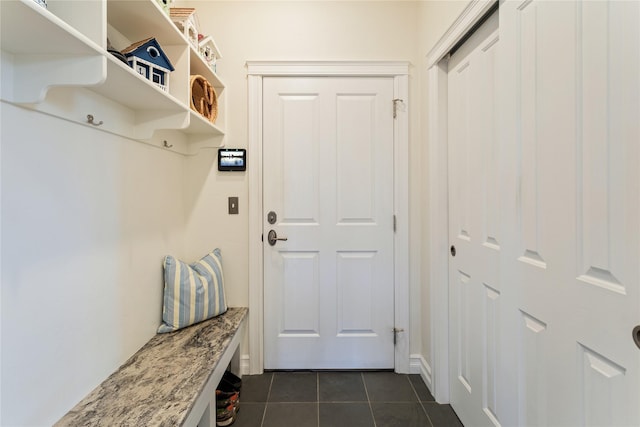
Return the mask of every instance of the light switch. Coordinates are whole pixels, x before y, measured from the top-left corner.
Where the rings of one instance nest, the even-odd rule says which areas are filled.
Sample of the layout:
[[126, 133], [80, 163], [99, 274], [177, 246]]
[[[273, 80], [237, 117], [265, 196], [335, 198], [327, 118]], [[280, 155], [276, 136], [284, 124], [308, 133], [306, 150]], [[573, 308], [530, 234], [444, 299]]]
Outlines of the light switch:
[[229, 197], [228, 200], [228, 210], [229, 214], [238, 214], [238, 197]]

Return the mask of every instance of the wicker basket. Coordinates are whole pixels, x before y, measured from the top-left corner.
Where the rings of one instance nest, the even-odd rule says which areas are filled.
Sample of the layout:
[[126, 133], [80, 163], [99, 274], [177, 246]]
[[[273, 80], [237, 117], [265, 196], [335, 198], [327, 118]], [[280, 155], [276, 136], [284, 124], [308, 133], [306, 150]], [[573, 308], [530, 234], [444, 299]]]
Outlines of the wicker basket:
[[192, 75], [190, 80], [191, 94], [191, 109], [201, 114], [206, 119], [212, 123], [215, 123], [218, 114], [217, 95], [213, 86], [201, 75]]

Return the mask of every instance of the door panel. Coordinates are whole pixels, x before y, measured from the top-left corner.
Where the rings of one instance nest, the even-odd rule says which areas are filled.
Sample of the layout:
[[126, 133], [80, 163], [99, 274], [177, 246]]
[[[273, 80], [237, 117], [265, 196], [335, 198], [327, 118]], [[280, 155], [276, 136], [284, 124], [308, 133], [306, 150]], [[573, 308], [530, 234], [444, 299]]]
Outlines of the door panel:
[[375, 335], [375, 328], [373, 320], [374, 314], [373, 310], [374, 306], [373, 296], [375, 291], [372, 287], [374, 283], [376, 256], [376, 252], [337, 252], [337, 283], [338, 291], [337, 306], [338, 312], [337, 335], [343, 337], [367, 334]]
[[505, 375], [517, 377], [517, 387], [505, 384], [504, 397], [518, 395], [518, 413], [505, 411], [503, 422], [522, 425], [640, 425], [640, 352], [631, 339], [631, 329], [640, 322], [639, 212], [640, 153], [639, 149], [640, 85], [637, 75], [640, 64], [640, 5], [636, 2], [569, 2], [517, 1], [500, 4], [500, 28], [502, 64], [504, 177], [504, 228], [517, 231], [506, 235], [501, 266], [503, 287], [503, 317], [507, 319], [504, 331], [506, 339], [517, 335], [520, 349], [505, 365]]
[[448, 85], [449, 103], [448, 108], [450, 241], [456, 252], [450, 259], [450, 382], [451, 404], [465, 425], [482, 426], [498, 425], [497, 383], [501, 357], [499, 327], [501, 315], [498, 309], [502, 304], [499, 271], [499, 259], [502, 241], [500, 227], [501, 212], [498, 187], [499, 173], [499, 151], [496, 128], [497, 122], [495, 95], [496, 89], [495, 64], [498, 45], [498, 14], [494, 14], [449, 60]]
[[451, 404], [466, 425], [640, 425], [640, 351], [632, 341], [631, 330], [640, 323], [640, 147], [640, 78], [640, 2], [550, 2], [526, 0], [500, 2], [500, 41], [485, 30], [491, 19], [449, 59], [449, 130], [450, 240], [458, 252], [450, 261]]
[[[640, 82], [638, 78], [640, 67], [640, 3], [608, 2], [588, 2], [576, 5], [578, 20], [577, 48], [581, 56], [576, 67], [582, 81], [578, 100], [577, 171], [577, 270], [572, 271], [576, 307], [588, 307], [588, 315], [584, 310], [580, 313], [574, 334], [583, 365], [576, 386], [581, 395], [578, 416], [587, 425], [640, 425], [640, 351], [629, 339], [629, 331], [640, 322], [640, 206], [640, 172], [640, 123]], [[593, 390], [593, 386], [602, 386], [600, 391]]]
[[628, 410], [625, 406], [627, 400], [626, 395], [625, 379], [626, 369], [612, 361], [586, 347], [579, 346], [580, 373], [583, 385], [582, 407], [580, 413], [584, 425], [596, 426], [607, 425], [625, 425], [624, 415]]
[[280, 147], [269, 147], [270, 150], [277, 150], [278, 155], [269, 156], [269, 162], [274, 162], [270, 172], [277, 174], [280, 187], [278, 192], [282, 199], [272, 203], [281, 203], [277, 210], [281, 223], [303, 223], [317, 225], [320, 217], [319, 206], [320, 198], [319, 173], [319, 149], [323, 136], [320, 131], [321, 126], [319, 122], [320, 100], [317, 94], [297, 95], [292, 94], [279, 97], [277, 106], [282, 112], [283, 123], [281, 128], [276, 130], [281, 132], [277, 137], [281, 142]]
[[337, 133], [337, 198], [338, 224], [375, 223], [374, 200], [375, 181], [374, 168], [376, 164], [374, 160], [376, 145], [371, 143], [375, 129], [375, 106], [376, 96], [372, 94], [352, 95], [339, 95], [337, 97], [337, 116], [339, 117]]
[[[265, 323], [265, 369], [394, 368], [393, 329], [394, 325], [393, 238], [393, 122], [392, 114], [393, 78], [284, 78], [270, 77], [263, 80], [263, 160], [264, 236], [272, 229], [287, 241], [278, 241], [274, 246], [264, 243]], [[267, 214], [272, 210], [279, 216], [274, 224], [267, 223]]]
[[520, 425], [533, 426], [542, 426], [549, 425], [547, 411], [546, 380], [548, 372], [547, 365], [547, 356], [549, 348], [547, 324], [521, 310], [518, 341], [519, 345], [518, 356], [520, 366], [518, 378], [518, 407], [520, 414]]
[[282, 306], [278, 308], [282, 315], [282, 324], [279, 329], [279, 334], [283, 336], [288, 335], [304, 335], [319, 336], [319, 308], [317, 304], [319, 289], [318, 253], [308, 252], [291, 252], [281, 251], [282, 278], [278, 283], [282, 288], [276, 290], [277, 294], [281, 295]]
[[499, 368], [498, 362], [500, 337], [499, 334], [499, 325], [501, 302], [499, 291], [484, 283], [483, 283], [485, 295], [484, 296], [484, 307], [485, 319], [482, 344], [484, 349], [483, 372], [483, 384], [482, 407], [486, 415], [493, 424], [498, 425], [498, 398], [497, 394], [499, 377], [502, 372]]

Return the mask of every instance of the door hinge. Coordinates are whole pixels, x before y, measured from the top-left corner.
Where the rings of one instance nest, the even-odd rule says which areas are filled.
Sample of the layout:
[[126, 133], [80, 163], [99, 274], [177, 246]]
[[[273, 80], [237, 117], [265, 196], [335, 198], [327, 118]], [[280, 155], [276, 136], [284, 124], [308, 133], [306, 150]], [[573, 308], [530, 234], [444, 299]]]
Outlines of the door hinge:
[[404, 329], [402, 328], [398, 328], [394, 327], [393, 329], [394, 337], [393, 341], [395, 346], [397, 342], [397, 337], [398, 333], [404, 332]]
[[397, 219], [396, 215], [393, 215], [393, 228], [394, 234], [397, 230]]
[[393, 100], [393, 119], [397, 118], [397, 112], [400, 111], [406, 111], [406, 105], [404, 104], [404, 100], [397, 98]]

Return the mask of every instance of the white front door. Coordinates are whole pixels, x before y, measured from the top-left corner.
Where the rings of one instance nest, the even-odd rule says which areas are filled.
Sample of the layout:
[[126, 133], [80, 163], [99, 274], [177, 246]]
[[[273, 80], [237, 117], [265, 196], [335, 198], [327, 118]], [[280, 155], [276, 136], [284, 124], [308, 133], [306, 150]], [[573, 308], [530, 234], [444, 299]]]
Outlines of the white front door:
[[[500, 2], [499, 42], [481, 36], [474, 47], [472, 38], [449, 62], [450, 240], [457, 253], [450, 257], [450, 299], [451, 403], [465, 425], [574, 426], [640, 426], [640, 342], [640, 333], [633, 330], [640, 322], [640, 13], [640, 2], [554, 2], [521, 0]], [[495, 52], [495, 74], [487, 59]]]
[[450, 325], [450, 399], [452, 406], [464, 423], [470, 426], [492, 425], [496, 418], [496, 384], [494, 374], [497, 368], [499, 316], [496, 309], [501, 289], [499, 269], [501, 243], [498, 179], [499, 174], [497, 132], [495, 63], [498, 46], [498, 16], [495, 12], [492, 17], [461, 47], [450, 57], [448, 74], [449, 198], [449, 236], [451, 256], [449, 265]]
[[[264, 356], [266, 369], [394, 368], [393, 170], [393, 78], [342, 78], [266, 77], [263, 81], [263, 186], [264, 276]], [[271, 230], [280, 238], [271, 245], [267, 240]]]

